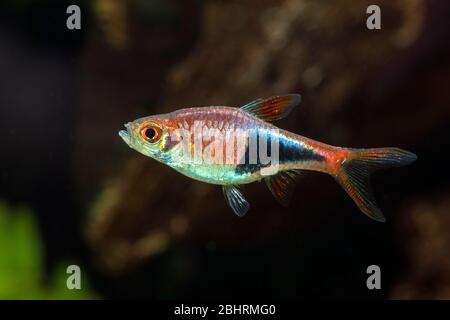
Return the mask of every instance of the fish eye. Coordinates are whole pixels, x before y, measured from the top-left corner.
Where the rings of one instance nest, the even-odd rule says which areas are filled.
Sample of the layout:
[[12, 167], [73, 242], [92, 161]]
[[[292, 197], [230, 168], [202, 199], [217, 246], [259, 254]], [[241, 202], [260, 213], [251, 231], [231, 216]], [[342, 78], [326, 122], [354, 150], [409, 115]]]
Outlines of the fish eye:
[[142, 138], [146, 140], [147, 142], [154, 143], [160, 138], [161, 134], [161, 130], [159, 127], [155, 126], [146, 126], [142, 128], [140, 132]]

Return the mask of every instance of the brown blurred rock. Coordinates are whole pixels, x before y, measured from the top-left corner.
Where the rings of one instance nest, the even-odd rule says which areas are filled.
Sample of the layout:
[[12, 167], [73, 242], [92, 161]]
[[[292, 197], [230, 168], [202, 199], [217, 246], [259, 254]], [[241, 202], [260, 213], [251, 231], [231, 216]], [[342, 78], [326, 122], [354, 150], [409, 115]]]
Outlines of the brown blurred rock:
[[408, 271], [398, 280], [391, 293], [391, 298], [396, 299], [450, 299], [450, 214], [450, 194], [448, 190], [429, 196], [421, 197], [402, 206], [400, 215], [397, 219], [397, 234], [402, 238], [398, 240], [407, 256]]

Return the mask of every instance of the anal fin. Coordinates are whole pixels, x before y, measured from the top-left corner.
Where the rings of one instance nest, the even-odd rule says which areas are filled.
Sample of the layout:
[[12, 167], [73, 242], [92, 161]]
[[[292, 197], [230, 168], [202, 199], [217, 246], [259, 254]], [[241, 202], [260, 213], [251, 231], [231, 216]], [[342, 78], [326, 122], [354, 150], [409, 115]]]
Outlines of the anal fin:
[[277, 200], [279, 202], [286, 207], [288, 205], [292, 196], [297, 180], [298, 176], [301, 174], [301, 170], [290, 170], [288, 171], [282, 171], [272, 176], [267, 177], [264, 179], [269, 189]]

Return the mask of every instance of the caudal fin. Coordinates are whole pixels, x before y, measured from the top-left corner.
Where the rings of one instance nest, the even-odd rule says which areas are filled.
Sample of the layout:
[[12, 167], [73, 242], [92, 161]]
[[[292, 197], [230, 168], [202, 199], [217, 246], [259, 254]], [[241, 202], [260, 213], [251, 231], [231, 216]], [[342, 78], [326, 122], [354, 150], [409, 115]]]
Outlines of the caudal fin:
[[417, 159], [416, 155], [410, 152], [397, 148], [378, 148], [374, 149], [351, 149], [351, 154], [342, 163], [339, 171], [336, 177], [338, 181], [345, 190], [351, 197], [361, 210], [368, 216], [373, 219], [381, 222], [385, 222], [385, 218], [377, 205], [370, 186], [370, 174], [375, 171], [382, 169], [405, 166], [413, 162]]

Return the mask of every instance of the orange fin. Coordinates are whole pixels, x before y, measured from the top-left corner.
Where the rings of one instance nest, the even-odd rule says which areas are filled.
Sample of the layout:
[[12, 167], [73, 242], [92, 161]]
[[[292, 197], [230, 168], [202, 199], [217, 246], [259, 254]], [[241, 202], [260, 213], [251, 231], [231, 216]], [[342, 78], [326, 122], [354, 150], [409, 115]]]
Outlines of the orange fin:
[[280, 172], [276, 175], [270, 176], [264, 179], [269, 189], [278, 202], [285, 206], [289, 204], [291, 198], [297, 181], [297, 179], [300, 174], [300, 170], [291, 170], [289, 171], [284, 171]]
[[365, 214], [376, 221], [385, 222], [385, 218], [377, 205], [371, 189], [369, 179], [371, 173], [379, 169], [385, 169], [394, 167], [398, 167], [410, 164], [416, 160], [417, 156], [413, 153], [396, 148], [379, 148], [375, 149], [350, 149], [352, 152], [348, 158], [341, 164], [341, 167], [336, 177], [337, 180], [358, 206]]
[[265, 121], [269, 122], [279, 120], [287, 116], [294, 107], [299, 104], [301, 100], [301, 96], [298, 94], [288, 94], [280, 96], [275, 96], [265, 99], [258, 99], [251, 102], [247, 104], [240, 108], [241, 110], [251, 114]]

